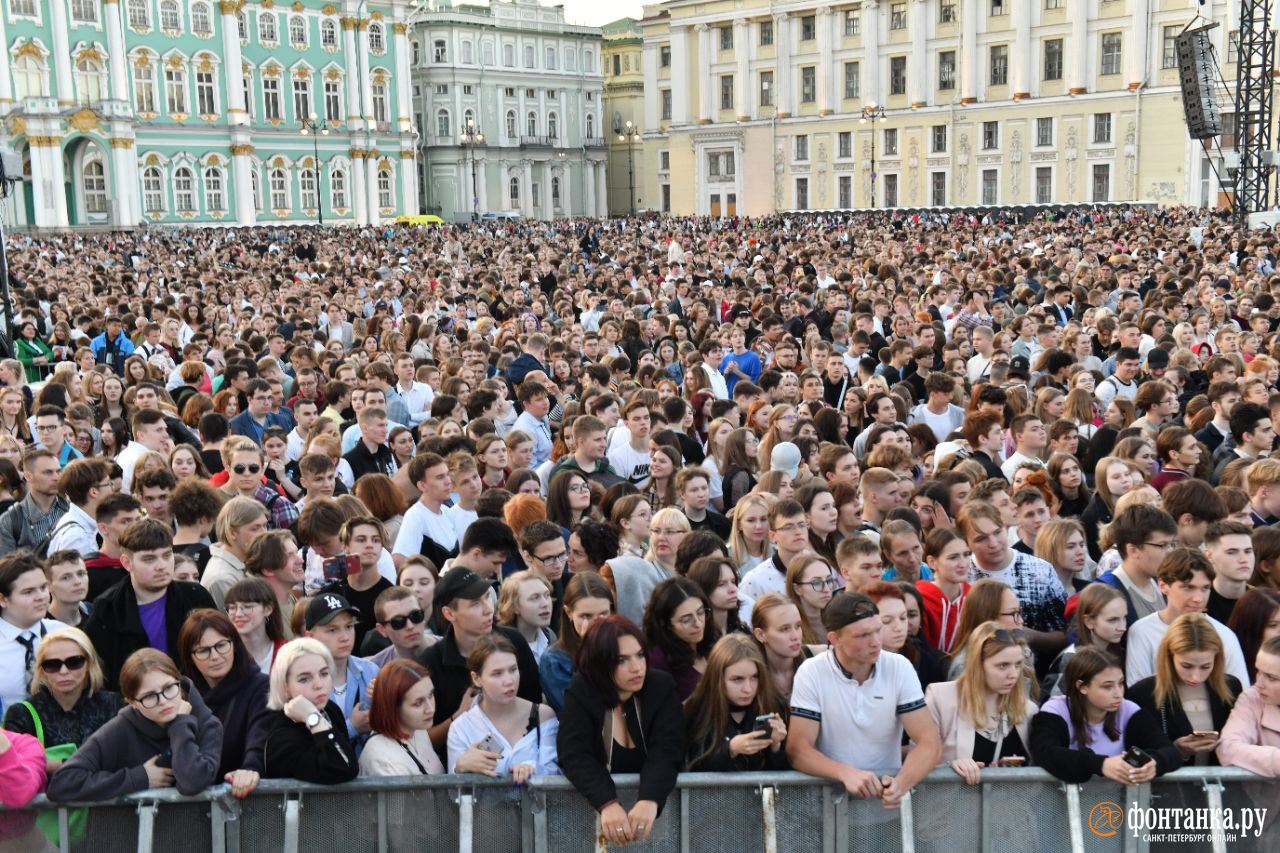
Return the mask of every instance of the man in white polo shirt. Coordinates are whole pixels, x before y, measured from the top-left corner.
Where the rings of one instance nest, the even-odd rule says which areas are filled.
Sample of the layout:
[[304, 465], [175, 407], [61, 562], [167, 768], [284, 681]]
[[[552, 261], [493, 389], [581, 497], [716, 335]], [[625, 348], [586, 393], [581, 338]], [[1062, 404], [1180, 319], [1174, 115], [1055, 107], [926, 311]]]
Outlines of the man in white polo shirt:
[[[880, 614], [874, 601], [859, 593], [839, 593], [823, 610], [822, 617], [830, 649], [804, 662], [796, 673], [791, 700], [791, 718], [787, 749], [793, 769], [842, 782], [852, 796], [881, 799], [885, 808], [897, 808], [905, 794], [938, 765], [941, 755], [940, 735], [926, 707], [918, 676], [909, 661], [896, 653], [882, 651]], [[904, 728], [914, 743], [904, 762], [900, 755]]]

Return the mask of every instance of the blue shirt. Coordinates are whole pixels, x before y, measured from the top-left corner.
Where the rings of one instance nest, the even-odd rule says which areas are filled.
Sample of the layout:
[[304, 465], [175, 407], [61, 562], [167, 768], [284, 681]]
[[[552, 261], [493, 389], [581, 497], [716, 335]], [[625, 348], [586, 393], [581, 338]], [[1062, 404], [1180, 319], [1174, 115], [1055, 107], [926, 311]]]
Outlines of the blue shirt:
[[730, 352], [723, 357], [719, 367], [720, 372], [725, 375], [726, 383], [730, 398], [737, 382], [741, 378], [736, 374], [730, 374], [726, 372], [726, 368], [730, 362], [736, 363], [741, 370], [746, 374], [751, 382], [757, 383], [763, 371], [763, 367], [758, 355], [750, 350], [746, 350], [740, 355]]
[[[896, 569], [891, 566], [882, 572], [882, 580], [887, 581], [896, 581], [901, 579], [901, 576], [897, 573]], [[934, 579], [931, 569], [926, 564], [921, 564], [919, 571], [919, 579], [931, 581]]]

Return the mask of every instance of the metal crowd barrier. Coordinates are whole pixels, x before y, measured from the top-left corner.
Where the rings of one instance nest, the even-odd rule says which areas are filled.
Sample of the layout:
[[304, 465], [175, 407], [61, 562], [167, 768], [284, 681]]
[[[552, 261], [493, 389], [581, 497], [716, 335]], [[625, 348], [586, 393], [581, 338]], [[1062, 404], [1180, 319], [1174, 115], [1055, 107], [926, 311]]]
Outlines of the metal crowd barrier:
[[[955, 853], [980, 850], [1001, 853], [1135, 853], [1162, 848], [1131, 828], [1132, 809], [1267, 809], [1268, 831], [1248, 838], [1203, 837], [1163, 849], [1222, 852], [1280, 850], [1275, 818], [1280, 809], [1280, 784], [1235, 768], [1186, 768], [1147, 785], [1127, 787], [1105, 780], [1067, 786], [1037, 768], [985, 770], [980, 785], [964, 785], [948, 768], [933, 772], [894, 810], [848, 796], [840, 785], [798, 773], [683, 774], [647, 842], [626, 848], [647, 853], [788, 853], [842, 853], [849, 850]], [[145, 791], [117, 801], [87, 805], [87, 824], [75, 805], [59, 807], [40, 797], [26, 810], [0, 813], [0, 853], [60, 850], [66, 853], [319, 853], [326, 850], [347, 853], [489, 853], [604, 853], [608, 846], [597, 837], [596, 814], [563, 777], [540, 777], [517, 789], [510, 782], [474, 776], [445, 776], [424, 778], [364, 779], [341, 786], [312, 786], [281, 780], [264, 781], [250, 798], [236, 801], [223, 784], [191, 798], [169, 790]], [[59, 845], [48, 844], [31, 821], [42, 812], [62, 826]], [[617, 776], [622, 801], [633, 802], [638, 776]]]

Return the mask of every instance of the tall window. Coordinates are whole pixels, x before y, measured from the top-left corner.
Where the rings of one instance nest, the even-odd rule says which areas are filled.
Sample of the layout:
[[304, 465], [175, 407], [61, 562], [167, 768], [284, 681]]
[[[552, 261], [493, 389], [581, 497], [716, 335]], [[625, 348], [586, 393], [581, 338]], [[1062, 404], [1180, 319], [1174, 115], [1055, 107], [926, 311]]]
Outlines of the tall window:
[[150, 13], [149, 0], [128, 0], [127, 13], [128, 25], [132, 28], [140, 30], [145, 30], [150, 28]]
[[1094, 115], [1093, 134], [1093, 144], [1110, 144], [1112, 141], [1112, 113], [1099, 113]]
[[807, 161], [809, 158], [809, 137], [807, 134], [795, 135], [794, 142], [794, 156], [797, 161]]
[[885, 174], [883, 178], [884, 200], [884, 206], [890, 208], [897, 207], [899, 203], [898, 192], [898, 174]]
[[92, 214], [104, 214], [108, 212], [108, 201], [106, 187], [105, 173], [102, 161], [96, 158], [85, 162], [83, 173], [83, 183], [86, 211]]
[[938, 89], [943, 90], [954, 90], [956, 83], [956, 54], [954, 50], [939, 52], [939, 70]]
[[260, 180], [260, 174], [256, 166], [250, 170], [251, 193], [255, 210], [260, 212], [264, 210], [263, 195]]
[[211, 5], [205, 2], [196, 2], [191, 7], [191, 22], [192, 32], [199, 36], [210, 36], [213, 32]]
[[369, 25], [368, 33], [369, 49], [372, 53], [377, 54], [384, 53], [386, 49], [385, 36], [385, 32], [382, 24], [374, 22]]
[[218, 111], [215, 86], [215, 74], [211, 71], [197, 71], [195, 78], [197, 101], [197, 114], [202, 115], [216, 115]]
[[907, 14], [905, 2], [896, 2], [891, 4], [890, 9], [890, 30], [899, 30], [906, 29], [907, 25]]
[[513, 176], [509, 179], [508, 186], [508, 192], [510, 204], [513, 208], [517, 208], [520, 203], [520, 185], [517, 177]]
[[[96, 24], [98, 21], [98, 0], [72, 0], [71, 5], [71, 20], [76, 23]], [[10, 13], [17, 14], [21, 14], [12, 12], [12, 7]], [[99, 169], [102, 167], [99, 163]]]
[[147, 61], [141, 61], [134, 65], [133, 69], [134, 97], [135, 110], [139, 113], [155, 113], [156, 109], [154, 88], [155, 82], [155, 66]]
[[998, 203], [998, 170], [994, 169], [986, 169], [982, 171], [981, 186], [981, 192], [982, 204], [987, 205], [994, 205]]
[[14, 79], [18, 100], [28, 97], [44, 97], [46, 94], [44, 82], [45, 78], [45, 67], [43, 62], [29, 55], [25, 55], [18, 59], [14, 66]]
[[165, 211], [165, 197], [163, 176], [161, 170], [158, 166], [148, 166], [143, 173], [143, 198], [144, 210], [148, 213], [161, 213]]
[[168, 33], [173, 33], [181, 31], [181, 11], [177, 0], [161, 0], [159, 7], [159, 15], [160, 29]]
[[283, 168], [272, 168], [269, 174], [270, 205], [274, 209], [280, 210], [289, 208], [289, 184], [287, 174]]
[[1110, 164], [1094, 164], [1092, 168], [1092, 202], [1109, 202], [1110, 176]]
[[720, 83], [720, 110], [732, 110], [734, 106], [733, 90], [734, 78], [732, 74], [720, 75], [719, 81]]
[[170, 114], [187, 114], [187, 89], [186, 70], [185, 66], [165, 66], [166, 111]]
[[245, 73], [242, 84], [244, 93], [244, 108], [250, 121], [252, 121], [254, 114], [254, 98], [253, 79], [251, 74]]
[[443, 141], [452, 136], [450, 115], [446, 109], [439, 109], [436, 116], [437, 124], [437, 137]]
[[726, 25], [717, 28], [719, 39], [719, 49], [722, 51], [730, 51], [734, 48], [733, 30], [732, 26]]
[[341, 121], [341, 86], [338, 80], [326, 80], [324, 84], [325, 118], [330, 121]]
[[505, 129], [507, 138], [513, 140], [517, 137], [517, 122], [516, 113], [512, 110], [508, 110], [505, 116]]
[[997, 121], [984, 121], [982, 127], [982, 150], [994, 150], [999, 148], [999, 126]]
[[309, 210], [317, 209], [319, 205], [319, 197], [315, 171], [306, 167], [299, 174], [300, 201], [302, 209]]
[[[772, 21], [762, 21], [759, 25], [759, 46], [771, 46], [774, 42], [774, 30]], [[666, 46], [667, 64], [670, 65], [670, 46]]]
[[552, 70], [556, 69], [558, 65], [556, 48], [552, 46], [546, 47], [545, 56], [545, 68]]
[[844, 99], [856, 99], [860, 97], [860, 66], [858, 62], [846, 62], [844, 65], [844, 78], [843, 95]]
[[307, 46], [307, 31], [306, 20], [304, 16], [300, 14], [292, 14], [289, 19], [289, 36], [291, 46], [296, 49], [305, 49]]
[[535, 67], [535, 51], [533, 45], [526, 45], [524, 48], [524, 68], [531, 69]]
[[800, 101], [803, 103], [813, 103], [816, 99], [816, 70], [815, 66], [805, 66], [800, 69]]
[[515, 67], [515, 50], [514, 45], [507, 43], [502, 46], [503, 63], [504, 67]]
[[843, 29], [845, 36], [856, 36], [860, 34], [860, 15], [858, 10], [851, 9], [844, 12]]
[[385, 209], [394, 207], [394, 197], [392, 187], [392, 174], [390, 168], [384, 167], [378, 171], [377, 181], [379, 204], [380, 207]]
[[932, 126], [931, 133], [931, 153], [945, 153], [947, 149], [947, 134], [948, 126], [944, 124]]
[[264, 77], [262, 86], [263, 90], [264, 112], [265, 118], [270, 121], [279, 121], [282, 117], [281, 93], [280, 88], [280, 78], [274, 77]]
[[847, 209], [853, 207], [852, 177], [847, 175], [843, 175], [838, 178], [838, 206], [843, 209]]
[[[492, 41], [486, 40], [482, 42], [481, 51], [481, 64], [485, 67], [492, 67], [494, 64], [494, 46]], [[571, 50], [567, 53], [566, 60], [566, 65], [570, 70], [574, 70], [576, 63], [576, 53]]]
[[292, 79], [293, 104], [295, 121], [309, 117], [312, 111], [311, 86], [310, 78], [294, 77]]
[[1103, 33], [1102, 38], [1101, 63], [1100, 74], [1105, 75], [1112, 75], [1121, 73], [1122, 44], [1122, 33]]
[[1052, 167], [1044, 166], [1036, 167], [1035, 180], [1035, 202], [1039, 204], [1045, 204], [1052, 203], [1053, 197]]
[[1061, 80], [1063, 76], [1063, 65], [1064, 47], [1063, 39], [1048, 39], [1044, 43], [1044, 58], [1043, 79], [1047, 81]]
[[[762, 71], [759, 76], [760, 84], [759, 105], [762, 107], [770, 107], [774, 105], [773, 94], [774, 71]], [[664, 98], [665, 119], [670, 119], [669, 98]], [[663, 95], [669, 95], [669, 90], [664, 90]]]
[[551, 182], [552, 204], [555, 209], [561, 207], [561, 187], [559, 177], [553, 177]]
[[907, 65], [907, 59], [904, 55], [890, 58], [890, 95], [906, 95]]
[[175, 211], [180, 212], [195, 212], [196, 210], [193, 174], [188, 167], [183, 166], [174, 171], [174, 191]]
[[586, 136], [589, 138], [595, 138], [595, 121], [594, 114], [589, 113], [586, 117]]
[[946, 190], [947, 176], [945, 172], [931, 172], [931, 205], [940, 207], [946, 205]]
[[277, 20], [275, 13], [270, 12], [258, 11], [258, 35], [259, 41], [265, 44], [273, 44], [278, 41]]
[[885, 156], [894, 156], [898, 155], [898, 133], [897, 129], [885, 129], [883, 132], [883, 149]]
[[990, 67], [990, 86], [1005, 86], [1008, 82], [1008, 45], [993, 45], [990, 49], [989, 63]]
[[346, 174], [344, 170], [336, 169], [331, 172], [330, 181], [331, 206], [335, 209], [341, 210], [347, 208], [346, 185]]
[[800, 41], [810, 41], [816, 38], [816, 15], [805, 15], [800, 18]]
[[527, 114], [526, 121], [526, 135], [532, 137], [537, 136], [537, 117], [535, 113], [531, 111]]
[[332, 50], [337, 48], [337, 24], [330, 18], [325, 18], [321, 23], [320, 27], [321, 43], [322, 48]]
[[239, 39], [243, 42], [247, 42], [249, 37], [248, 18], [247, 14], [243, 8], [237, 13], [237, 27]]
[[1182, 28], [1178, 25], [1162, 27], [1162, 55], [1161, 65], [1162, 69], [1170, 69], [1177, 68], [1177, 60], [1176, 39]]
[[221, 168], [214, 166], [210, 166], [205, 169], [203, 177], [204, 182], [205, 207], [207, 212], [220, 212], [225, 211], [224, 177]]
[[389, 120], [387, 86], [385, 82], [380, 80], [375, 80], [371, 85], [371, 94], [373, 105], [374, 118], [377, 123], [382, 124], [386, 124]]
[[795, 179], [795, 208], [799, 210], [807, 210], [809, 207], [809, 183], [807, 177], [799, 177]]
[[97, 60], [82, 58], [77, 61], [75, 67], [75, 86], [78, 99], [81, 103], [92, 103], [102, 100], [104, 96], [103, 75], [102, 65]]
[[840, 158], [852, 158], [852, 132], [845, 131], [838, 134], [838, 152], [837, 156]]
[[1036, 125], [1036, 147], [1049, 147], [1054, 145], [1054, 126], [1053, 119], [1049, 117], [1038, 117]]
[[471, 41], [463, 41], [461, 47], [461, 63], [469, 65], [473, 63], [473, 47]]
[[[554, 140], [558, 137], [558, 118], [556, 112], [549, 112], [547, 119], [547, 136]], [[591, 126], [590, 116], [587, 116], [588, 136], [592, 135], [590, 130]]]

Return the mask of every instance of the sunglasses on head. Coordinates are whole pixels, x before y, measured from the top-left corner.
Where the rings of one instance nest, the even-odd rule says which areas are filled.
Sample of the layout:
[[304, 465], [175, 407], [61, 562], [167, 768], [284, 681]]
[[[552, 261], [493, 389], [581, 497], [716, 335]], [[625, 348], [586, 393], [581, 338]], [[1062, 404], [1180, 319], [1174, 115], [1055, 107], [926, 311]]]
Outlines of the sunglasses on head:
[[88, 661], [87, 655], [75, 655], [64, 659], [56, 659], [52, 658], [43, 660], [40, 665], [43, 672], [48, 673], [55, 673], [61, 671], [64, 667], [69, 671], [78, 671], [85, 667]]
[[394, 630], [402, 630], [410, 623], [417, 625], [422, 624], [425, 620], [426, 616], [424, 610], [420, 609], [416, 609], [408, 614], [394, 617], [384, 621], [381, 624], [388, 626]]
[[232, 469], [234, 473], [238, 475], [249, 474], [258, 474], [261, 470], [261, 465], [254, 463], [246, 465], [238, 464], [233, 466]]

